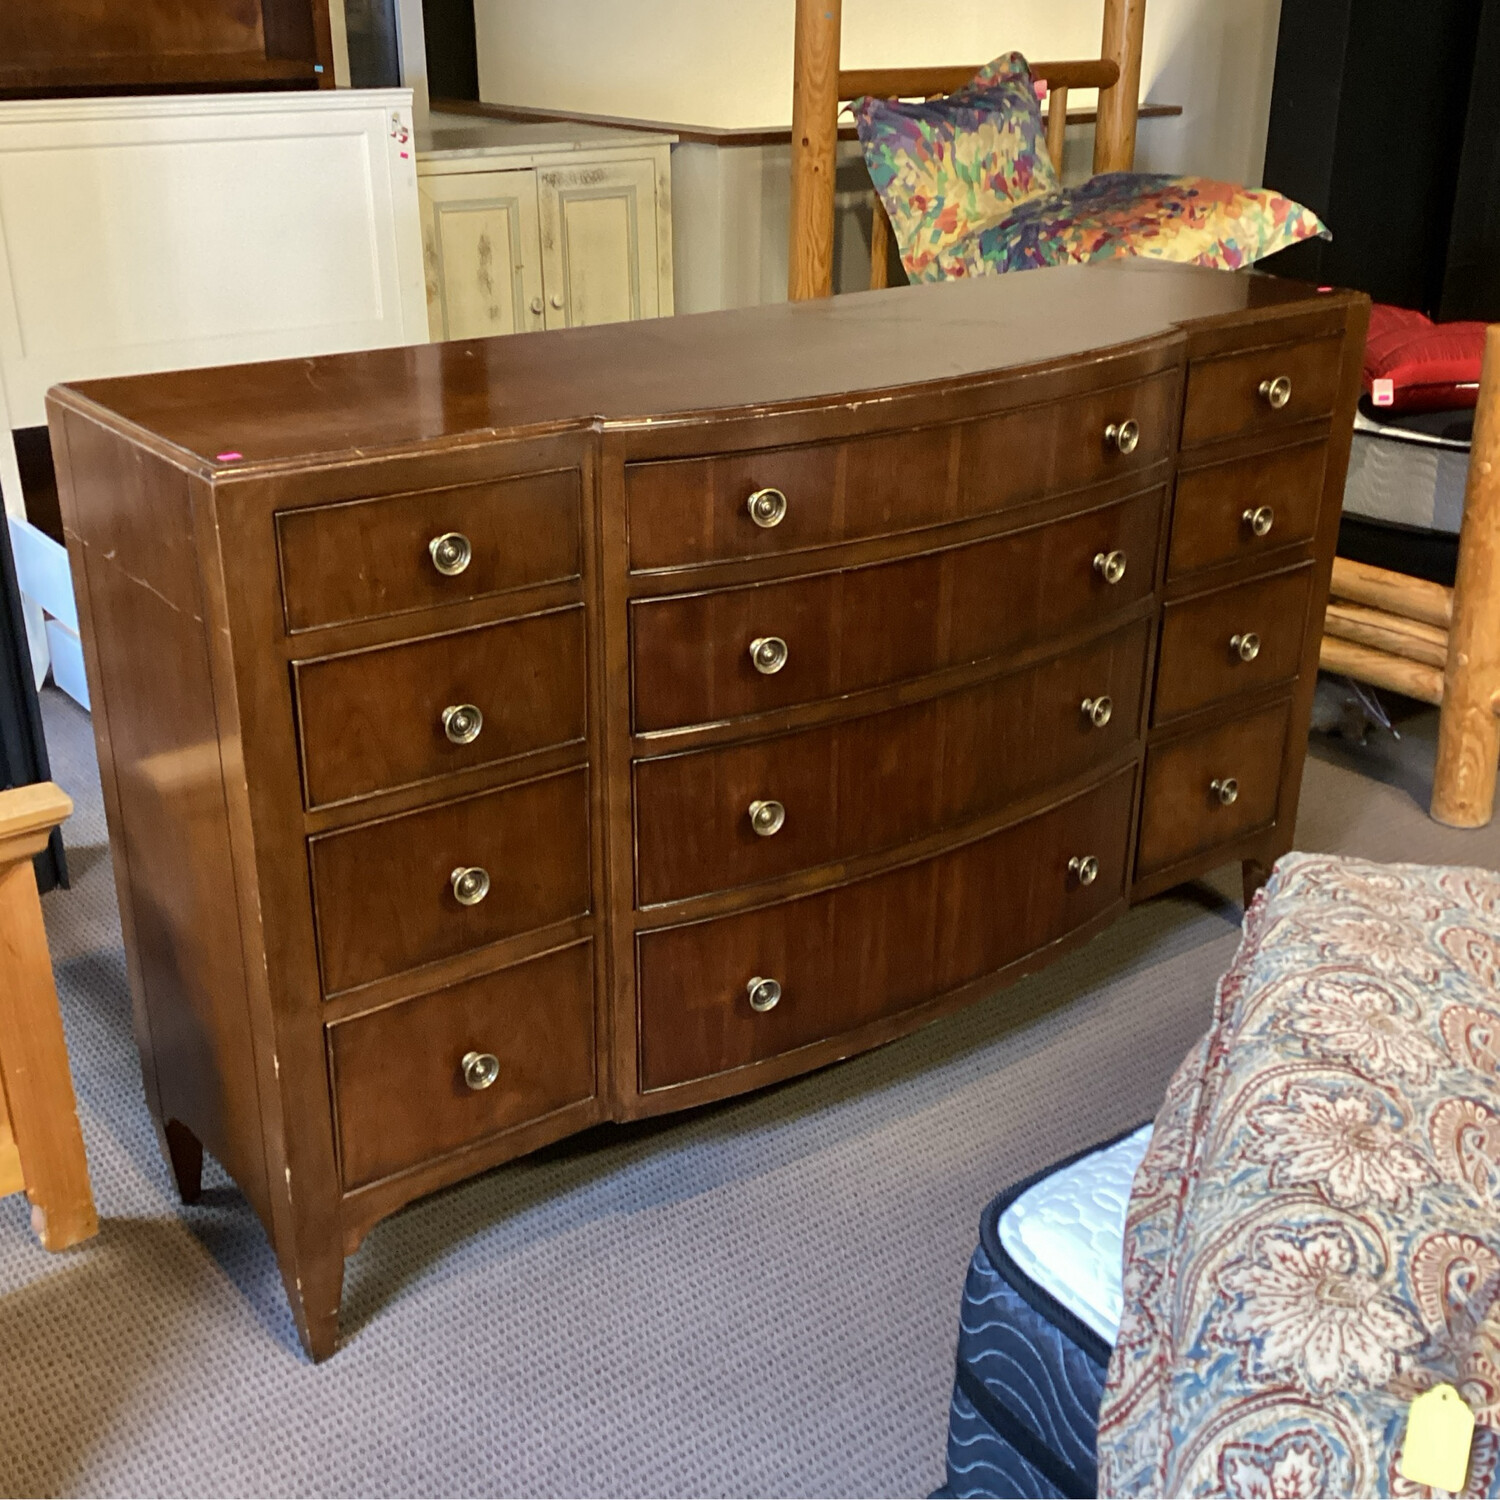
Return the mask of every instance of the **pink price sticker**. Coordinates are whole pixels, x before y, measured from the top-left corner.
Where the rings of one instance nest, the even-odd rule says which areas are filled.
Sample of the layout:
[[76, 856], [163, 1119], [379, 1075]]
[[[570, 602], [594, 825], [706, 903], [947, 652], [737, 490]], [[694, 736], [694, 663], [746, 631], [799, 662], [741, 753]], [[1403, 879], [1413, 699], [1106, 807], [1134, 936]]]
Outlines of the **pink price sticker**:
[[230, 450], [219, 453], [215, 455], [215, 462], [231, 462], [241, 460], [243, 456], [242, 452]]
[[1389, 407], [1394, 405], [1394, 383], [1392, 379], [1386, 378], [1378, 378], [1373, 380], [1371, 394], [1373, 405], [1381, 407]]

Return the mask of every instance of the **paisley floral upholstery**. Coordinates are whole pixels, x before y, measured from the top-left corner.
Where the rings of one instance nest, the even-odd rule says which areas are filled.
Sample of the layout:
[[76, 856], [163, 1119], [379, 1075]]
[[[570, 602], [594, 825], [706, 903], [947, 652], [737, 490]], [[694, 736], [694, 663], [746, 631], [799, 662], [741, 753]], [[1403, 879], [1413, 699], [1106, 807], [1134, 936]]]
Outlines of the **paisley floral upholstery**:
[[1240, 953], [1220, 986], [1212, 1029], [1175, 1074], [1132, 1193], [1125, 1242], [1125, 1309], [1101, 1410], [1098, 1444], [1100, 1495], [1302, 1495], [1423, 1494], [1397, 1472], [1409, 1400], [1442, 1380], [1462, 1392], [1478, 1420], [1466, 1494], [1496, 1494], [1500, 1439], [1500, 874], [1486, 870], [1377, 865], [1329, 856], [1290, 855], [1248, 912]]

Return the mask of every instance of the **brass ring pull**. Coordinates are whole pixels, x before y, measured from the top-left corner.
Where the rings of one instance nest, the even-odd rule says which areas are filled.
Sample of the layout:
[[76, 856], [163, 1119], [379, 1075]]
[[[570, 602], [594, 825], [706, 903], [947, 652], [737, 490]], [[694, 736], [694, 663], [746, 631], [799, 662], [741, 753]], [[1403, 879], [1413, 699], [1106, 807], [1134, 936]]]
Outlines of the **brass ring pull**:
[[1105, 427], [1104, 435], [1106, 443], [1114, 447], [1123, 455], [1130, 455], [1138, 445], [1140, 437], [1140, 427], [1134, 419], [1127, 419], [1119, 423], [1111, 423]]
[[784, 825], [786, 816], [784, 806], [778, 800], [753, 800], [748, 810], [752, 827], [757, 836], [768, 837], [775, 835]]
[[1258, 390], [1260, 395], [1274, 409], [1279, 410], [1287, 406], [1292, 394], [1292, 385], [1289, 376], [1281, 375], [1261, 381]]
[[757, 976], [749, 980], [747, 987], [748, 998], [752, 1009], [759, 1013], [765, 1013], [775, 1008], [782, 996], [782, 987], [776, 980]]
[[1259, 655], [1261, 644], [1260, 637], [1254, 632], [1236, 633], [1230, 640], [1230, 650], [1243, 662], [1251, 662]]
[[429, 552], [434, 566], [439, 573], [445, 576], [456, 576], [464, 572], [472, 560], [472, 547], [467, 537], [458, 532], [447, 532], [429, 541]]
[[1107, 695], [1084, 699], [1081, 706], [1082, 712], [1095, 729], [1101, 729], [1108, 725], [1112, 716], [1112, 699]]
[[1068, 864], [1068, 872], [1076, 877], [1079, 885], [1086, 887], [1092, 885], [1097, 879], [1099, 872], [1099, 863], [1096, 857], [1092, 855], [1071, 857]]
[[482, 730], [484, 721], [482, 711], [470, 703], [445, 707], [442, 712], [442, 723], [447, 740], [456, 745], [467, 745], [477, 739]]
[[1212, 780], [1209, 788], [1219, 804], [1226, 807], [1231, 805], [1238, 799], [1239, 791], [1237, 779], [1232, 777], [1225, 777]]
[[1120, 582], [1125, 575], [1127, 563], [1126, 554], [1120, 550], [1113, 550], [1107, 553], [1101, 552], [1096, 554], [1093, 560], [1093, 567], [1103, 578], [1105, 582], [1112, 585]]
[[772, 636], [757, 638], [751, 642], [749, 649], [752, 662], [756, 670], [763, 675], [773, 675], [778, 672], [785, 666], [789, 655], [787, 644], [782, 638]]
[[1264, 505], [1253, 509], [1247, 509], [1243, 512], [1242, 519], [1256, 537], [1261, 538], [1269, 534], [1274, 524], [1274, 512], [1271, 506]]
[[747, 510], [753, 522], [759, 527], [767, 529], [777, 526], [785, 517], [788, 505], [787, 498], [779, 489], [768, 487], [754, 491], [747, 499]]
[[490, 1088], [496, 1081], [499, 1074], [499, 1060], [494, 1054], [471, 1051], [465, 1054], [461, 1062], [462, 1076], [467, 1087], [476, 1092]]
[[488, 873], [480, 867], [459, 867], [451, 872], [450, 882], [455, 899], [463, 906], [472, 907], [482, 902], [490, 892], [491, 882]]

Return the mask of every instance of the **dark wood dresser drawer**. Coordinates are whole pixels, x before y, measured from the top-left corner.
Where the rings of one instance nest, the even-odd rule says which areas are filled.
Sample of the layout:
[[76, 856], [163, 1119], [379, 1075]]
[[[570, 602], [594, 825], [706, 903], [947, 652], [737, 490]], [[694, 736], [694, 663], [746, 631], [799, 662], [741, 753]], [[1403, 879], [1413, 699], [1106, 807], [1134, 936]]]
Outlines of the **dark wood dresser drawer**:
[[[331, 994], [588, 912], [590, 904], [587, 773], [580, 769], [318, 837], [309, 840], [324, 986]], [[484, 871], [487, 894], [467, 905], [454, 888], [460, 871]]]
[[1184, 449], [1209, 442], [1260, 433], [1275, 434], [1300, 421], [1330, 415], [1337, 398], [1344, 341], [1340, 338], [1327, 338], [1305, 343], [1281, 345], [1191, 362], [1189, 366], [1181, 445]]
[[1315, 534], [1323, 487], [1326, 445], [1321, 441], [1182, 472], [1177, 480], [1168, 565], [1169, 578], [1263, 554], [1292, 544], [1309, 542]]
[[[766, 880], [818, 865], [885, 849], [992, 812], [1047, 785], [1064, 783], [1117, 754], [1140, 732], [1149, 626], [1145, 621], [1054, 660], [923, 703], [775, 738], [639, 762], [635, 769], [637, 901], [648, 905]], [[757, 833], [752, 807], [758, 809], [770, 833]]]
[[[993, 972], [1089, 921], [1123, 896], [1135, 772], [1131, 770], [1049, 811], [943, 855], [823, 893], [720, 919], [642, 934], [638, 939], [641, 1086], [649, 1090], [729, 1071], [830, 1038], [898, 1013]], [[1069, 861], [1095, 860], [1091, 882], [1083, 885]]]
[[[714, 457], [627, 465], [626, 479], [631, 567], [648, 570], [781, 553], [857, 539], [899, 534], [1116, 478], [1148, 467], [1169, 455], [1173, 445], [1178, 374], [1174, 371], [1137, 383], [968, 422], [835, 442]], [[1139, 437], [1128, 455], [1105, 438], [1107, 427], [1128, 421], [1135, 422]]]
[[293, 664], [307, 806], [321, 806], [505, 760], [527, 752], [582, 740], [585, 729], [584, 609], [581, 605], [521, 619], [404, 643]]
[[1161, 722], [1223, 700], [1293, 678], [1301, 668], [1307, 607], [1312, 581], [1311, 562], [1291, 570], [1165, 606], [1152, 722]]
[[[782, 582], [636, 602], [631, 608], [635, 728], [640, 732], [728, 719], [904, 680], [1087, 627], [1153, 593], [1162, 492], [1154, 490], [1087, 513], [987, 540], [888, 563]], [[1110, 584], [1101, 571], [1110, 553], [1124, 556], [1124, 575]], [[757, 642], [771, 642], [761, 665], [784, 664], [767, 673], [753, 660]]]
[[488, 482], [280, 512], [275, 517], [287, 627], [294, 631], [464, 601], [527, 586], [576, 577], [580, 572], [580, 481], [577, 469], [565, 469]]
[[1276, 814], [1290, 705], [1285, 701], [1253, 716], [1152, 747], [1147, 756], [1137, 868], [1138, 878], [1269, 824]]
[[592, 1097], [596, 1090], [592, 946], [582, 943], [489, 975], [331, 1025], [327, 1029], [342, 1179], [345, 1189], [357, 1188]]

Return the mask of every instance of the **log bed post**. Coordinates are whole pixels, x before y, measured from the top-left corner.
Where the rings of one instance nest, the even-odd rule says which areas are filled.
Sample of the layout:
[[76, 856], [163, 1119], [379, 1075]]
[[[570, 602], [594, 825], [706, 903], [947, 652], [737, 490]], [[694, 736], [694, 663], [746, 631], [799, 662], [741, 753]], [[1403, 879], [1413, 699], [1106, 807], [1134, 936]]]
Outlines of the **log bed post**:
[[1500, 326], [1488, 328], [1462, 519], [1431, 810], [1433, 819], [1456, 828], [1481, 827], [1489, 822], [1493, 809], [1500, 752], [1500, 562]]
[[1132, 171], [1134, 163], [1146, 0], [1105, 0], [1101, 57], [1118, 65], [1119, 79], [1113, 86], [1099, 91], [1093, 172]]
[[831, 296], [833, 283], [834, 195], [837, 149], [838, 91], [842, 0], [796, 0], [789, 256], [789, 299], [794, 301]]

